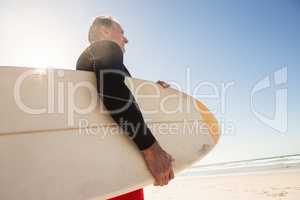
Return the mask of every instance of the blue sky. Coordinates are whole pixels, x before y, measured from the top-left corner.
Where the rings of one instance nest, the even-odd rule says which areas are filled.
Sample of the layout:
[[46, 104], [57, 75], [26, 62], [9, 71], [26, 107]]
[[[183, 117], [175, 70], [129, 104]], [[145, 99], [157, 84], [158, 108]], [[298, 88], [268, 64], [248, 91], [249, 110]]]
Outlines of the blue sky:
[[[71, 69], [75, 69], [75, 63], [82, 50], [88, 45], [87, 34], [89, 26], [93, 18], [98, 15], [112, 15], [120, 22], [129, 41], [126, 51], [125, 62], [128, 68], [135, 77], [148, 80], [163, 80], [180, 84], [183, 91], [192, 94], [199, 83], [206, 81], [221, 91], [222, 84], [232, 84], [226, 93], [226, 108], [220, 104], [220, 98], [207, 97], [203, 94], [212, 95], [212, 87], [203, 87], [194, 94], [216, 112], [218, 119], [226, 124], [233, 124], [235, 130], [231, 133], [223, 136], [221, 141], [214, 151], [204, 161], [204, 163], [254, 158], [265, 156], [300, 153], [300, 135], [298, 131], [297, 123], [300, 116], [299, 95], [299, 89], [300, 61], [299, 57], [300, 47], [300, 2], [296, 0], [254, 0], [250, 1], [226, 0], [188, 1], [164, 0], [142, 1], [134, 0], [122, 1], [118, 0], [52, 1], [30, 1], [0, 0], [0, 23], [1, 27], [0, 38], [0, 66], [14, 66], [49, 67]], [[261, 119], [256, 117], [250, 105], [250, 98], [253, 87], [261, 80], [269, 76], [273, 84], [273, 73], [287, 66], [287, 83], [275, 88], [271, 87], [257, 93], [254, 97], [255, 110], [269, 117], [273, 115], [284, 116], [284, 113], [274, 112], [276, 89], [287, 89], [288, 123], [288, 130], [283, 132], [273, 129], [272, 125], [263, 123]], [[186, 75], [187, 67], [190, 73], [190, 79], [189, 83], [191, 90], [187, 89]], [[276, 123], [285, 123], [280, 120]]]

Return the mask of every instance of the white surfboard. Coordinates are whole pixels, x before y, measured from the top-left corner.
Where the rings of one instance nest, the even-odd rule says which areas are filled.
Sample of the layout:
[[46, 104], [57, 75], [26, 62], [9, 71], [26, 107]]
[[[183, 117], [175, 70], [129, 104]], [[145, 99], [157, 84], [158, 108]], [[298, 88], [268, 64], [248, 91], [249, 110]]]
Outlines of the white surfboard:
[[[76, 200], [103, 199], [126, 193], [153, 183], [153, 178], [149, 172], [140, 153], [135, 145], [114, 122], [96, 95], [96, 82], [94, 74], [90, 72], [67, 70], [48, 70], [19, 67], [0, 67], [0, 113], [0, 199], [7, 200]], [[176, 159], [174, 168], [175, 174], [187, 168], [204, 157], [216, 144], [219, 138], [219, 130], [217, 122], [214, 117], [201, 102], [173, 88], [164, 88], [153, 82], [129, 78], [126, 78], [126, 83], [134, 95], [149, 127], [162, 147]]]

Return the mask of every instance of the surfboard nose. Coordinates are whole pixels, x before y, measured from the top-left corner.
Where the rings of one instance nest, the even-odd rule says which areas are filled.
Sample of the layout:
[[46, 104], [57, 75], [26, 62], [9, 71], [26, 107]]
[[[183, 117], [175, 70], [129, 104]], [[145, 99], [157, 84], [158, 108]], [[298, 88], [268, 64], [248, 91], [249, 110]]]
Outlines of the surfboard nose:
[[214, 116], [208, 109], [204, 104], [197, 100], [196, 103], [197, 108], [199, 111], [201, 115], [203, 121], [207, 124], [209, 132], [215, 144], [217, 144], [220, 138], [220, 132], [219, 125], [217, 120]]

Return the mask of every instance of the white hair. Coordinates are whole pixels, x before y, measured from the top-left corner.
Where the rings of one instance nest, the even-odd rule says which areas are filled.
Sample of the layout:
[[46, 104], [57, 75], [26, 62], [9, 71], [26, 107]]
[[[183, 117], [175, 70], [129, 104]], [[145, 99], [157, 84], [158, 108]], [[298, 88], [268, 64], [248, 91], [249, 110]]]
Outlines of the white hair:
[[88, 35], [88, 39], [90, 43], [101, 40], [101, 37], [103, 37], [100, 32], [99, 29], [99, 28], [105, 26], [103, 27], [111, 28], [113, 25], [113, 23], [117, 23], [117, 21], [110, 16], [97, 16], [93, 21], [92, 25], [90, 27]]

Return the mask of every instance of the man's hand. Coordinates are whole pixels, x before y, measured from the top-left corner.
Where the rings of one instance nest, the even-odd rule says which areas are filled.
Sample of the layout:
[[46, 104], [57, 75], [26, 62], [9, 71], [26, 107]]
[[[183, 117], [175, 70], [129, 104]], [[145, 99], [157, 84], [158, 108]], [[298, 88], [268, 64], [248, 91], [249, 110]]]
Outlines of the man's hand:
[[156, 141], [152, 146], [147, 149], [142, 151], [143, 156], [147, 166], [155, 180], [154, 185], [155, 186], [162, 186], [167, 185], [170, 180], [174, 178], [174, 174], [172, 164], [175, 160], [172, 157], [172, 156], [165, 152]]
[[158, 80], [156, 83], [157, 83], [164, 88], [167, 88], [171, 86], [167, 83], [163, 81]]

